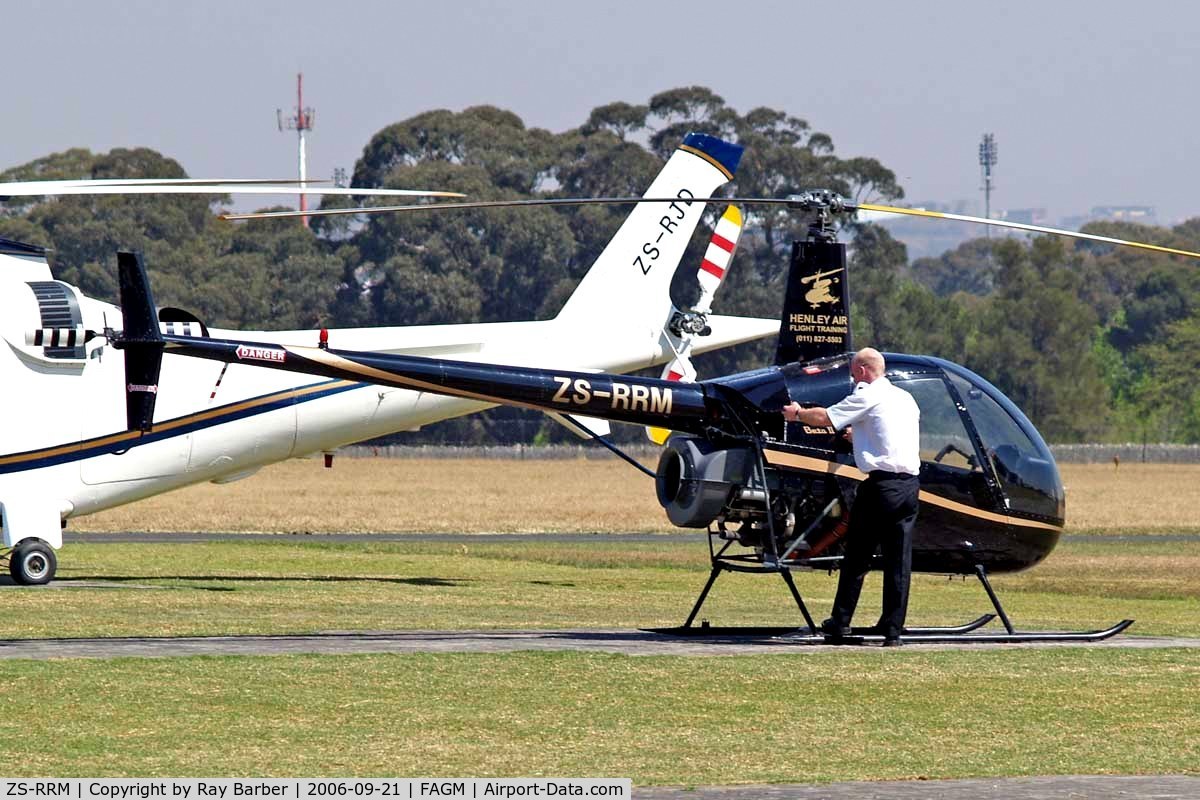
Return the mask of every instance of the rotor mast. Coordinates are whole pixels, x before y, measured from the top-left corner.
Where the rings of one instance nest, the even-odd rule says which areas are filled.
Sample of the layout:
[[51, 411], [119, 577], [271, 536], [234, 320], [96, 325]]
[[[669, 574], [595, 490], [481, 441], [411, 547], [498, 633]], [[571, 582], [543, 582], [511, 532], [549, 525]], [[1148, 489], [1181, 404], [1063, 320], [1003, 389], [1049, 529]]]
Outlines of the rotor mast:
[[[315, 118], [315, 109], [304, 106], [302, 90], [302, 73], [297, 73], [297, 103], [294, 115], [285, 119], [282, 109], [277, 109], [277, 114], [279, 130], [296, 130], [298, 137], [298, 175], [301, 189], [306, 187], [306, 149], [305, 132], [312, 129]], [[299, 207], [302, 214], [307, 210], [306, 195], [300, 194]], [[309, 216], [301, 216], [301, 222], [306, 228], [309, 224]]]

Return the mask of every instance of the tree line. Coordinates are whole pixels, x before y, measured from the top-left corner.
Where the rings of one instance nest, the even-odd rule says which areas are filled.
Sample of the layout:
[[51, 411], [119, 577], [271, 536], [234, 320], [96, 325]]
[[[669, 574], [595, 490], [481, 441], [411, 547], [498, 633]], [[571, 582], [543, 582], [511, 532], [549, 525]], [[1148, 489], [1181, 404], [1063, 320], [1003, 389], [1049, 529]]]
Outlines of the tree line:
[[[160, 304], [187, 308], [215, 327], [273, 329], [484, 322], [553, 317], [628, 212], [628, 207], [589, 206], [313, 219], [309, 229], [293, 221], [220, 222], [214, 212], [230, 200], [190, 196], [16, 198], [0, 206], [0, 235], [53, 248], [54, 274], [94, 297], [115, 299], [115, 250], [144, 250]], [[904, 245], [878, 225], [850, 223], [842, 236], [852, 243], [849, 275], [855, 342], [886, 350], [925, 353], [957, 361], [984, 375], [1018, 403], [1051, 441], [1200, 441], [1200, 413], [1190, 367], [1200, 355], [1198, 265], [1176, 258], [1092, 243], [1039, 237], [976, 239], [940, 256], [909, 262]], [[747, 147], [730, 192], [742, 196], [772, 197], [824, 187], [861, 201], [899, 202], [904, 194], [893, 172], [874, 158], [841, 158], [830, 137], [800, 118], [766, 107], [741, 114], [704, 86], [661, 91], [643, 104], [616, 102], [598, 107], [576, 128], [558, 134], [527, 126], [514, 112], [488, 106], [426, 112], [385, 127], [370, 138], [355, 166], [352, 184], [365, 187], [441, 189], [464, 192], [474, 199], [641, 195], [687, 131], [709, 132]], [[792, 240], [805, 236], [808, 220], [790, 211], [754, 209], [715, 307], [720, 313], [778, 317]], [[100, 155], [81, 148], [56, 153], [0, 173], [0, 179], [187, 177], [181, 163], [147, 148], [119, 148]], [[498, 409], [396, 437], [401, 441], [555, 441], [566, 433], [534, 412]], [[1089, 225], [1089, 232], [1200, 250], [1200, 218], [1172, 229], [1106, 223]], [[696, 359], [702, 375], [717, 375], [770, 363], [775, 345], [768, 340]], [[695, 234], [671, 290], [678, 306], [689, 305], [698, 292], [693, 276], [720, 208], [710, 208], [707, 222]], [[323, 207], [348, 206], [355, 198], [328, 198]]]

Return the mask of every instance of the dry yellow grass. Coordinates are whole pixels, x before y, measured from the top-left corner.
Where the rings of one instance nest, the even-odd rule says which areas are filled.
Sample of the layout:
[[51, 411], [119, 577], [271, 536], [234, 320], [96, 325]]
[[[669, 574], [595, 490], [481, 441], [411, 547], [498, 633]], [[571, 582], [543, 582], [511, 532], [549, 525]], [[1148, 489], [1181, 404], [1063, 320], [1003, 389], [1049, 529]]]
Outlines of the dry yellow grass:
[[1200, 529], [1200, 464], [1123, 464], [1117, 469], [1111, 464], [1067, 464], [1060, 467], [1067, 494], [1067, 532], [1195, 532]]
[[618, 460], [522, 460], [466, 459], [425, 460], [341, 458], [327, 471], [318, 460], [291, 461], [269, 466], [250, 479], [223, 486], [203, 484], [72, 521], [71, 529], [82, 531], [448, 532], [645, 531], [673, 530], [655, 499], [653, 480]]
[[[247, 480], [224, 486], [204, 484], [72, 521], [73, 531], [115, 531], [416, 532], [673, 531], [656, 501], [652, 480], [618, 460], [424, 460], [340, 458], [329, 471], [314, 459], [276, 464]], [[1068, 532], [1200, 532], [1200, 465], [1104, 465], [1062, 465], [1068, 496]]]

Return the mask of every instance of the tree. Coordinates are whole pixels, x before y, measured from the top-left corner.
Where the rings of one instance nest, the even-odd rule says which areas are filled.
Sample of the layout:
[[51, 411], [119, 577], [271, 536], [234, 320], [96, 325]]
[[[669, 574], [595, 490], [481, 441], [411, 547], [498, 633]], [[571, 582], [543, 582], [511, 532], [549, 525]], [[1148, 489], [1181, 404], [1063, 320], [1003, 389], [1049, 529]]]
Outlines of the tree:
[[994, 261], [992, 255], [993, 243], [1000, 240], [980, 238], [967, 241], [939, 256], [916, 259], [911, 268], [914, 278], [939, 296], [948, 296], [960, 291], [980, 296], [988, 295], [994, 288]]
[[1078, 441], [1099, 437], [1107, 428], [1107, 408], [1095, 399], [1108, 396], [1094, 344], [1099, 329], [1096, 313], [1079, 299], [1079, 277], [1065, 264], [1066, 256], [1062, 242], [1040, 237], [1028, 249], [1012, 239], [995, 244], [997, 291], [980, 306], [978, 331], [967, 353], [967, 365], [992, 381], [1020, 407], [1049, 440]]
[[1140, 426], [1156, 441], [1200, 441], [1200, 384], [1195, 380], [1200, 368], [1200, 319], [1192, 316], [1168, 324], [1161, 338], [1143, 347], [1144, 373], [1133, 392], [1134, 409]]

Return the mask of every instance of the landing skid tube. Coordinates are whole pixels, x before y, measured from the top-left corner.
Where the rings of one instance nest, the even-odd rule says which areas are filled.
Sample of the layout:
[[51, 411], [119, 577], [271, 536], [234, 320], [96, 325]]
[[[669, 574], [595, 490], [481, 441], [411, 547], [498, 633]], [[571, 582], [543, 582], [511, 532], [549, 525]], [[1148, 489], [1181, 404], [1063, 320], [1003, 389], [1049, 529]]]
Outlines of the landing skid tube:
[[[731, 542], [712, 554], [712, 568], [709, 578], [683, 626], [671, 628], [651, 628], [646, 631], [672, 636], [722, 638], [781, 638], [799, 644], [873, 645], [883, 643], [884, 637], [871, 628], [853, 628], [850, 636], [830, 640], [819, 632], [794, 582], [787, 566], [766, 565], [756, 557], [724, 555]], [[804, 627], [711, 627], [705, 619], [699, 627], [693, 624], [715, 581], [723, 571], [757, 573], [778, 572], [786, 583], [806, 623]], [[959, 626], [905, 628], [901, 636], [905, 642], [922, 643], [997, 644], [1039, 642], [1095, 642], [1104, 640], [1123, 632], [1135, 622], [1127, 618], [1107, 629], [1081, 632], [1055, 631], [1020, 632], [1015, 629], [991, 585], [984, 567], [976, 564], [975, 571], [996, 612], [986, 614]], [[998, 617], [1006, 629], [1004, 633], [973, 633]]]
[[[902, 638], [905, 643], [1000, 644], [1012, 644], [1036, 642], [1098, 642], [1119, 634], [1133, 624], [1134, 620], [1126, 619], [1107, 629], [1083, 632], [1030, 632], [963, 634], [910, 633], [906, 630]], [[823, 635], [806, 634], [785, 637], [787, 641], [802, 644], [861, 645], [882, 644], [884, 637], [879, 635], [853, 635], [835, 640], [826, 639]]]

